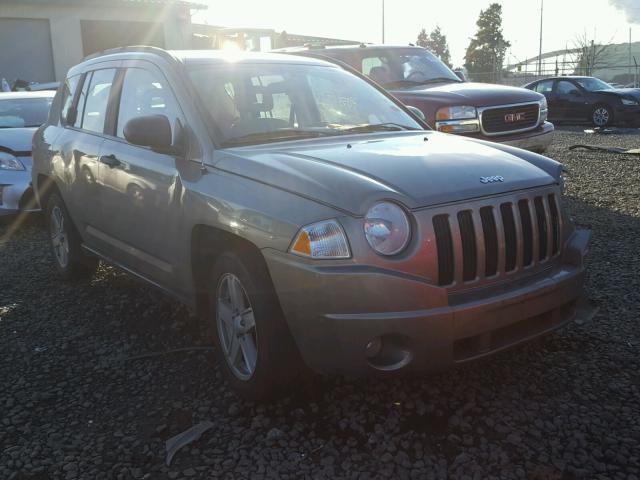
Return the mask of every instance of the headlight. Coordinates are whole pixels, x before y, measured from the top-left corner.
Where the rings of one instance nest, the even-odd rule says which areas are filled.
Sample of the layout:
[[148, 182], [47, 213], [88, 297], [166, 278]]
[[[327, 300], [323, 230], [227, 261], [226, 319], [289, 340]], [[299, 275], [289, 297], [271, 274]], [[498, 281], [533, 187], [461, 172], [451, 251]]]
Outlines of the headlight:
[[477, 116], [477, 108], [470, 106], [455, 106], [453, 107], [444, 107], [439, 109], [436, 113], [436, 130], [448, 133], [470, 133], [480, 131], [479, 122]]
[[455, 120], [474, 119], [477, 117], [477, 111], [475, 107], [469, 106], [456, 106], [452, 107], [447, 107], [441, 108], [437, 111], [436, 118], [437, 121]]
[[397, 254], [404, 250], [408, 244], [411, 237], [411, 229], [408, 217], [402, 208], [393, 203], [387, 202], [380, 202], [371, 207], [367, 213], [364, 220], [364, 231], [366, 239], [372, 249], [381, 254], [388, 256]]
[[543, 99], [539, 101], [540, 105], [540, 124], [544, 123], [547, 119], [548, 115], [548, 105], [546, 97], [543, 97]]
[[5, 170], [22, 171], [26, 170], [24, 165], [14, 156], [8, 153], [4, 152], [0, 152], [0, 170]]
[[351, 257], [350, 251], [345, 233], [339, 223], [334, 220], [327, 220], [303, 227], [299, 231], [290, 248], [291, 253], [301, 256], [316, 259], [343, 259]]
[[634, 100], [635, 99], [622, 98], [621, 100], [623, 105], [628, 106], [636, 106], [639, 104], [638, 101]]

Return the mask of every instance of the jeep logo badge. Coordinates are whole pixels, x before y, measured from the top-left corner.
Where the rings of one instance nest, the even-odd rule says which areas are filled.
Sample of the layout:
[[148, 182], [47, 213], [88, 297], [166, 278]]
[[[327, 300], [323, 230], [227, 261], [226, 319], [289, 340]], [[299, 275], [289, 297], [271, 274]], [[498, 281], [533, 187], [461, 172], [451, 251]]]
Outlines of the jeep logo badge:
[[488, 176], [486, 177], [480, 177], [480, 182], [484, 184], [495, 183], [500, 182], [504, 182], [504, 178], [501, 176]]
[[521, 121], [523, 121], [526, 119], [526, 115], [523, 111], [518, 113], [514, 113], [506, 114], [504, 118], [505, 123], [513, 123]]

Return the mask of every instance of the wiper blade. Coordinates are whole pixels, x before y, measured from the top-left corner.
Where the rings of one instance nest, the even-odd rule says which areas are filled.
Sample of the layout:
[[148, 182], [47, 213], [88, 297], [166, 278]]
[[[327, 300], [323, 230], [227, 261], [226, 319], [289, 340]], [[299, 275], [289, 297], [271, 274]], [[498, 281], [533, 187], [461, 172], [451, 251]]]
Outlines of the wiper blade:
[[252, 144], [264, 142], [273, 142], [296, 139], [313, 138], [335, 135], [335, 133], [331, 131], [292, 129], [282, 129], [268, 132], [255, 132], [245, 135], [227, 140], [222, 143], [222, 146], [235, 146], [247, 144]]
[[405, 86], [415, 86], [420, 85], [423, 83], [421, 82], [409, 80], [398, 80], [396, 81], [390, 82], [383, 84], [383, 87], [387, 88], [391, 88]]
[[339, 132], [342, 133], [366, 132], [387, 131], [417, 130], [419, 129], [407, 126], [400, 124], [389, 122], [386, 123], [361, 125], [348, 128], [340, 129]]
[[448, 77], [435, 77], [437, 78], [432, 78], [419, 83], [426, 84], [443, 82], [447, 81], [448, 82], [460, 83], [462, 82], [460, 79], [456, 78], [455, 79]]

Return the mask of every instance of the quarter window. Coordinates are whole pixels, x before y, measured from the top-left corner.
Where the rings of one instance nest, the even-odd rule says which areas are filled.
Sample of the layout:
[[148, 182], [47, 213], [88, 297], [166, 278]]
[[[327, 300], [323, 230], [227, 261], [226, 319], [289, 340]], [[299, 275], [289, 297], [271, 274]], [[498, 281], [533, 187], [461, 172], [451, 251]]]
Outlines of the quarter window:
[[180, 110], [176, 100], [163, 78], [147, 70], [139, 68], [130, 68], [126, 70], [122, 89], [117, 126], [117, 137], [124, 138], [124, 127], [128, 121], [139, 116], [154, 115], [165, 115], [169, 120], [175, 133], [176, 120], [180, 117]]
[[103, 133], [109, 98], [115, 74], [115, 69], [95, 70], [92, 75], [86, 97], [82, 119], [81, 128], [92, 132]]
[[66, 123], [68, 112], [73, 102], [74, 96], [78, 83], [80, 76], [76, 74], [76, 76], [71, 77], [66, 80], [63, 87], [62, 102], [61, 119], [63, 123]]

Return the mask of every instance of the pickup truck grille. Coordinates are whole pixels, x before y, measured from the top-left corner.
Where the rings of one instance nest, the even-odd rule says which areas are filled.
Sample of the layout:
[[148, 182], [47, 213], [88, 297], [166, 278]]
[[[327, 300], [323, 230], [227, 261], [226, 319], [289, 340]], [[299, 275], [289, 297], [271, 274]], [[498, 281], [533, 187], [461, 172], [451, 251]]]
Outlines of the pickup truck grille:
[[438, 285], [443, 286], [457, 285], [487, 279], [498, 278], [540, 264], [547, 262], [560, 253], [561, 218], [557, 194], [544, 192], [528, 197], [485, 205], [481, 203], [470, 209], [462, 209], [453, 214], [447, 213], [433, 216], [432, 220], [436, 243], [438, 264]]
[[539, 119], [539, 103], [532, 103], [523, 105], [498, 107], [484, 109], [481, 113], [481, 123], [483, 131], [489, 134], [507, 134], [511, 132], [519, 131], [536, 127]]

